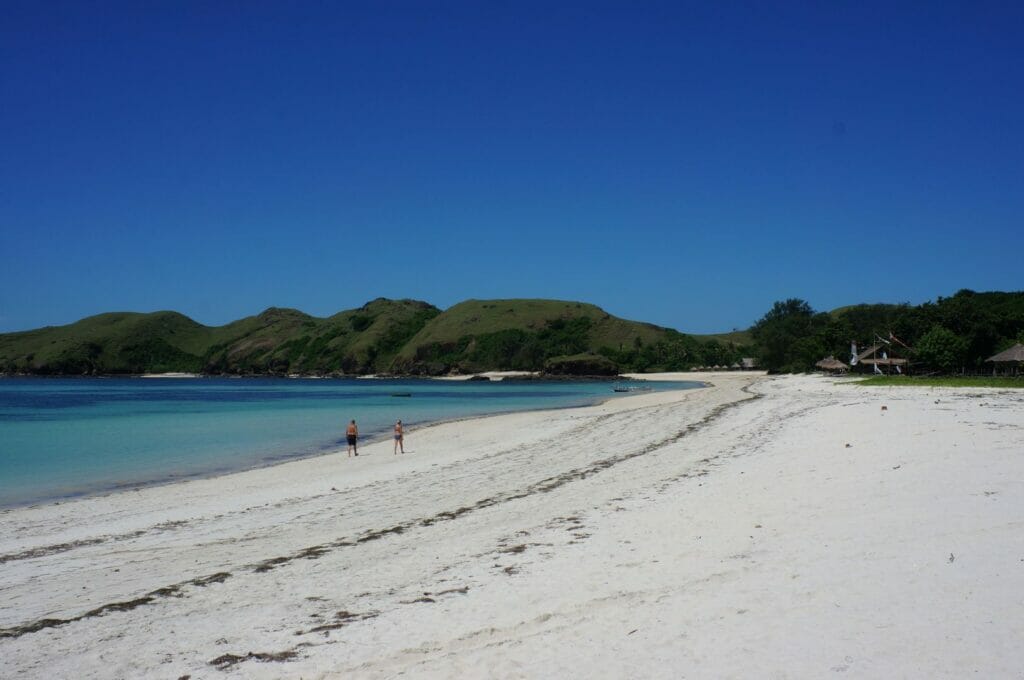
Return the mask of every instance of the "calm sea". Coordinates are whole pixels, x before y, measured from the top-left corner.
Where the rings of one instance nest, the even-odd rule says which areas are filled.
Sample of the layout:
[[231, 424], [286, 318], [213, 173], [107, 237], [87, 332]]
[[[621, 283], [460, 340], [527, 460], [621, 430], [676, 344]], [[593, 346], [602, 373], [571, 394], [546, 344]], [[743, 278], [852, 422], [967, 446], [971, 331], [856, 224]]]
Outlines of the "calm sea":
[[[434, 380], [278, 379], [0, 378], [0, 506], [19, 505], [255, 467], [281, 460], [324, 453], [344, 444], [344, 425], [356, 418], [362, 440], [384, 436], [399, 417], [409, 427], [428, 422], [502, 412], [580, 406], [615, 396], [608, 382], [459, 382]], [[700, 383], [651, 383], [642, 384], [656, 390], [694, 388]]]

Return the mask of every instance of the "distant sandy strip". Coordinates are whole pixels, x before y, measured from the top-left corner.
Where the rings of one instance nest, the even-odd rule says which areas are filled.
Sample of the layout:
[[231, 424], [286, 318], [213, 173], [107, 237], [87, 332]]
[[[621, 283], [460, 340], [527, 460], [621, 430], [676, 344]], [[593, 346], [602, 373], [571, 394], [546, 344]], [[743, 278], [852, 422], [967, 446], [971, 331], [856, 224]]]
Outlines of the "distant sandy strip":
[[858, 387], [828, 378], [684, 373], [666, 378], [710, 381], [709, 389], [641, 394], [586, 408], [505, 415], [442, 424], [409, 432], [404, 456], [392, 456], [390, 441], [369, 445], [351, 460], [343, 452], [237, 474], [0, 513], [0, 676], [15, 678], [423, 678], [900, 678], [1020, 677], [1024, 652], [1024, 390]]
[[479, 377], [483, 377], [493, 381], [500, 381], [509, 378], [518, 378], [537, 375], [537, 372], [523, 371], [489, 371], [476, 374], [452, 375], [440, 377], [437, 379], [457, 381], [467, 381]]

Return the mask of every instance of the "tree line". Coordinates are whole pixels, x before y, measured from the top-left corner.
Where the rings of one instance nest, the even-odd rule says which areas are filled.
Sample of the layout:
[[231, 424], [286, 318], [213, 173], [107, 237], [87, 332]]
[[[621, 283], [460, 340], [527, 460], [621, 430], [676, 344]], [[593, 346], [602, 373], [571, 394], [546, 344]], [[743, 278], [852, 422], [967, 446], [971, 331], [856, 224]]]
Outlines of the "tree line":
[[858, 305], [829, 312], [816, 312], [806, 301], [795, 298], [777, 302], [750, 330], [761, 367], [771, 372], [801, 372], [813, 370], [815, 362], [830, 355], [849, 363], [851, 341], [859, 342], [862, 348], [881, 340], [891, 342], [886, 348], [911, 361], [911, 370], [917, 373], [982, 373], [992, 370], [986, 359], [1018, 342], [1024, 343], [1024, 292], [995, 292], [979, 293], [965, 289], [952, 296], [919, 305], [901, 304]]

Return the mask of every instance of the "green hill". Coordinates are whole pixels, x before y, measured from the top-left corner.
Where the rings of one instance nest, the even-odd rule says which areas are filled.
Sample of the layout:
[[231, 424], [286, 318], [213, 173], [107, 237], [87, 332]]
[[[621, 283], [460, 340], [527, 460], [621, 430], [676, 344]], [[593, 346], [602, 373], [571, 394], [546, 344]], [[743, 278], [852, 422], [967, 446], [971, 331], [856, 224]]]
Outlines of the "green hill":
[[718, 342], [727, 345], [743, 346], [752, 344], [752, 340], [749, 330], [735, 330], [730, 332], [709, 334], [696, 334], [691, 337], [703, 342]]
[[158, 312], [147, 314], [121, 312], [96, 315], [66, 326], [48, 327], [25, 332], [0, 335], [0, 366], [9, 372], [22, 372], [46, 374], [67, 374], [157, 371], [195, 371], [201, 369], [201, 363], [195, 352], [203, 347], [208, 329], [176, 312]]
[[617, 371], [682, 370], [693, 366], [735, 363], [743, 350], [737, 334], [697, 338], [651, 324], [618, 318], [589, 303], [548, 300], [468, 300], [443, 312], [424, 301], [376, 299], [359, 308], [321, 319], [293, 309], [273, 308], [219, 327], [204, 326], [176, 312], [99, 314], [68, 325], [0, 335], [0, 372], [51, 375], [133, 374], [152, 372], [188, 372], [212, 374], [340, 374], [392, 373], [429, 375], [490, 370], [545, 370], [561, 373], [613, 373]]
[[88, 317], [70, 325], [0, 335], [0, 370], [9, 373], [55, 374], [129, 374], [172, 371], [239, 374], [330, 373], [334, 372], [363, 373], [387, 369], [399, 348], [440, 310], [427, 303], [409, 300], [396, 301], [377, 299], [356, 310], [345, 311], [325, 319], [313, 317], [296, 310], [276, 308], [218, 327], [206, 327], [176, 312], [132, 313], [111, 313]]
[[[604, 365], [598, 358], [610, 360], [622, 370], [679, 370], [705, 363], [704, 344], [690, 336], [655, 325], [618, 318], [591, 304], [567, 301], [526, 299], [469, 300], [453, 306], [426, 324], [397, 355], [393, 367], [398, 372], [418, 374], [438, 374], [450, 371], [471, 372], [486, 370], [541, 370], [553, 359], [563, 372], [572, 372], [574, 363], [583, 373], [589, 366]], [[711, 343], [717, 355], [720, 344]]]

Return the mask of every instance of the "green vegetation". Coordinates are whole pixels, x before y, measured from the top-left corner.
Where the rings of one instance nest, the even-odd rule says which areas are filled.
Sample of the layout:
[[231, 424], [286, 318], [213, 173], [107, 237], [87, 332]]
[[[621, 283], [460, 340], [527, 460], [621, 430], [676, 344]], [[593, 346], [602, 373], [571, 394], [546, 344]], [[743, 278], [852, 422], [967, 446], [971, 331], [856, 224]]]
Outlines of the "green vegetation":
[[89, 317], [69, 326], [44, 328], [26, 332], [0, 335], [0, 369], [10, 372], [27, 372], [45, 374], [72, 374], [110, 372], [140, 372], [144, 370], [198, 370], [202, 362], [194, 353], [194, 349], [202, 345], [203, 327], [184, 316], [173, 312], [157, 312], [152, 314], [110, 313]]
[[759, 349], [761, 364], [771, 372], [798, 372], [810, 369], [823, 355], [824, 348], [829, 345], [830, 320], [828, 315], [815, 313], [805, 301], [796, 298], [776, 303], [755, 325], [750, 331]]
[[747, 350], [727, 335], [700, 339], [658, 326], [618, 318], [591, 304], [549, 300], [468, 300], [443, 312], [425, 302], [377, 299], [360, 308], [319, 319], [293, 309], [270, 308], [260, 314], [217, 327], [206, 327], [174, 312], [104, 314], [64, 326], [0, 335], [0, 372], [61, 375], [120, 374], [179, 371], [212, 374], [334, 374], [397, 373], [427, 375], [492, 370], [544, 370], [552, 373], [606, 375], [629, 371], [684, 370], [692, 366], [735, 364]]
[[915, 357], [926, 367], [945, 373], [950, 373], [963, 365], [967, 349], [966, 341], [942, 326], [935, 325], [926, 333], [920, 337], [914, 350]]
[[292, 309], [270, 308], [260, 314], [218, 327], [206, 327], [174, 312], [101, 314], [69, 325], [0, 335], [0, 372], [23, 373], [49, 375], [129, 374], [178, 371], [215, 374], [362, 373], [387, 370], [400, 348], [441, 310], [426, 303], [408, 300], [396, 301], [377, 299], [356, 310], [350, 310], [322, 320]]
[[298, 310], [277, 308], [218, 327], [206, 327], [176, 312], [100, 314], [69, 325], [0, 335], [0, 373], [54, 375], [129, 374], [178, 371], [211, 374], [349, 374], [388, 373], [433, 375], [501, 370], [527, 370], [569, 374], [666, 371], [681, 371], [700, 366], [734, 366], [743, 356], [754, 356], [769, 372], [804, 372], [828, 354], [848, 361], [851, 340], [870, 343], [885, 338], [889, 353], [910, 360], [912, 373], [989, 373], [985, 358], [1024, 340], [1024, 293], [961, 291], [954, 296], [921, 305], [893, 304], [854, 305], [820, 314], [799, 298], [777, 302], [749, 331], [696, 336], [646, 323], [617, 318], [596, 306], [579, 302], [528, 299], [468, 300], [443, 311], [422, 301], [378, 299], [327, 318], [312, 317]]
[[1024, 377], [940, 376], [919, 377], [915, 376], [873, 376], [851, 383], [860, 386], [898, 386], [921, 387], [980, 387], [1003, 388], [1024, 388]]
[[737, 346], [749, 346], [753, 344], [753, 340], [749, 330], [735, 330], [727, 333], [705, 334], [695, 334], [690, 336], [703, 343], [712, 342], [716, 342], [724, 346], [732, 345]]
[[[552, 370], [551, 361], [557, 358], [585, 356], [604, 358], [598, 363], [588, 360], [603, 375], [609, 363], [618, 367], [618, 372], [668, 370], [683, 370], [700, 365], [730, 365], [739, 361], [745, 348], [712, 340], [704, 342], [670, 329], [614, 317], [596, 306], [584, 303], [549, 300], [470, 300], [454, 306], [427, 323], [397, 356], [394, 367], [399, 372], [431, 375], [455, 371], [467, 373], [489, 370]], [[558, 363], [556, 369], [569, 371], [570, 367]]]
[[871, 343], [880, 338], [893, 343], [886, 348], [891, 353], [909, 359], [913, 372], [951, 372], [983, 373], [992, 371], [985, 359], [1019, 342], [1024, 342], [1024, 292], [977, 292], [963, 289], [953, 296], [916, 306], [885, 304], [856, 305], [837, 309], [830, 313], [816, 313], [805, 301], [793, 299], [778, 303], [750, 329], [762, 366], [772, 372], [799, 372], [813, 370], [815, 362], [830, 354], [848, 362], [850, 342], [854, 340]]
[[544, 371], [556, 375], [595, 376], [615, 376], [620, 372], [619, 365], [605, 357], [588, 353], [575, 354], [577, 355], [552, 357], [545, 362]]

